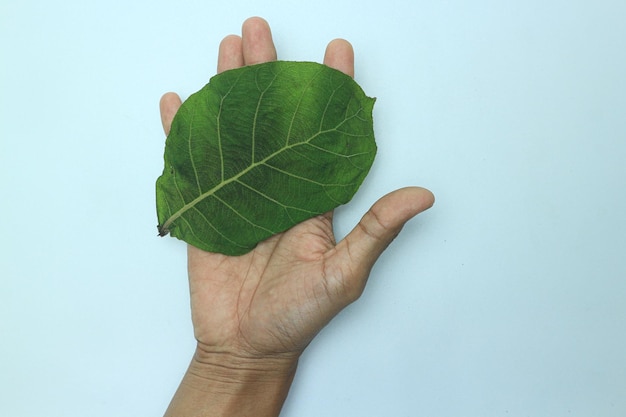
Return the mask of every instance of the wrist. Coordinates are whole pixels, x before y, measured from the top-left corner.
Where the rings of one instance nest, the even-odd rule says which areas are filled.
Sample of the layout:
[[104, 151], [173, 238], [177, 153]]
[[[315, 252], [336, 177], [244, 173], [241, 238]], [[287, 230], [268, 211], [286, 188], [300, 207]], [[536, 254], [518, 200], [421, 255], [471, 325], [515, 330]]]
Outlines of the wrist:
[[298, 356], [279, 356], [253, 357], [231, 353], [211, 351], [199, 345], [180, 386], [165, 415], [188, 416], [248, 416], [269, 417], [278, 415], [286, 398], [297, 368]]
[[235, 388], [242, 385], [273, 384], [286, 380], [291, 380], [296, 371], [299, 355], [275, 355], [255, 356], [230, 352], [215, 351], [198, 343], [189, 370], [200, 379], [216, 384], [227, 386], [232, 384]]

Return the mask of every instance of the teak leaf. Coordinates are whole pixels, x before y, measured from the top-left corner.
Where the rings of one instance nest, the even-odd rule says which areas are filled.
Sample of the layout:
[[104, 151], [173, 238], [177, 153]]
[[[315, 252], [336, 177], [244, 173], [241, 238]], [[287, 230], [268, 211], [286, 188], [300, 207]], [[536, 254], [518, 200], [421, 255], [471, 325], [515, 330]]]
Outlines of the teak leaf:
[[231, 255], [241, 255], [253, 249], [257, 243], [302, 221], [330, 210], [349, 201], [362, 183], [373, 162], [376, 151], [373, 129], [372, 112], [375, 99], [369, 98], [352, 78], [332, 68], [317, 63], [277, 61], [227, 71], [213, 77], [205, 87], [188, 98], [178, 110], [166, 141], [163, 173], [156, 182], [157, 210], [160, 236], [169, 234], [203, 250]]

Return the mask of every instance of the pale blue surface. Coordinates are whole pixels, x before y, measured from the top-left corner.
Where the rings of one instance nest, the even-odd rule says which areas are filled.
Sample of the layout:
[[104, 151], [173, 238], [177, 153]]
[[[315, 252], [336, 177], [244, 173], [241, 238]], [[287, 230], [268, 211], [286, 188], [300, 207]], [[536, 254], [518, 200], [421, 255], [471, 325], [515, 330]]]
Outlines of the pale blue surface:
[[429, 187], [438, 196], [435, 208], [409, 224], [375, 268], [364, 296], [327, 327], [305, 354], [283, 416], [625, 416], [626, 410], [626, 2], [620, 1], [360, 1], [317, 0], [312, 2], [208, 1], [2, 1], [0, 8], [0, 162], [2, 238], [0, 257], [0, 411], [1, 417], [150, 416], [162, 414], [191, 356], [193, 341], [189, 320], [184, 243], [156, 237], [153, 182], [161, 171], [163, 144], [157, 105], [161, 93], [173, 89], [186, 96], [200, 88], [214, 72], [217, 46], [224, 35], [238, 31], [246, 16], [261, 15], [270, 20], [281, 59], [320, 60], [327, 41], [339, 36], [351, 40], [357, 53], [357, 82], [378, 99], [375, 111], [379, 155], [367, 181], [353, 202], [337, 211], [337, 232], [344, 236], [376, 198], [397, 187], [413, 184]]

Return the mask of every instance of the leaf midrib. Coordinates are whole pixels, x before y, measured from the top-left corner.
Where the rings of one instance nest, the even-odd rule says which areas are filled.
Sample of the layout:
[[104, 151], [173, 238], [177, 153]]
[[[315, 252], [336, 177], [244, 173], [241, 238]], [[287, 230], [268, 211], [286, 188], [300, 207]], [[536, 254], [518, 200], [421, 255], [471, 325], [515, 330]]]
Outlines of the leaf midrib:
[[235, 182], [244, 175], [259, 166], [266, 164], [266, 162], [285, 151], [304, 144], [307, 144], [320, 135], [338, 130], [340, 126], [353, 117], [355, 117], [363, 108], [359, 108], [353, 116], [344, 119], [343, 121], [333, 128], [318, 132], [304, 141], [293, 144], [288, 144], [279, 149], [265, 158], [255, 163], [254, 162], [245, 169], [228, 179], [224, 180], [209, 190], [201, 194], [193, 200], [183, 206], [166, 220], [161, 227], [164, 230], [169, 230], [169, 226], [187, 211], [225, 186], [233, 182]]

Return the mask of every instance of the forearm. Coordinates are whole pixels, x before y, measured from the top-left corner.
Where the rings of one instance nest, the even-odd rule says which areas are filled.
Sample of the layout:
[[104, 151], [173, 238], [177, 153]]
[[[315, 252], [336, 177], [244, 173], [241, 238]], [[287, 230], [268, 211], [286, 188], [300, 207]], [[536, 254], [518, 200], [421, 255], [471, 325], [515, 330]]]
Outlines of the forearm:
[[164, 417], [227, 417], [251, 416], [262, 417], [274, 417], [278, 416], [289, 391], [297, 366], [297, 358], [275, 358], [251, 359], [222, 354], [210, 354], [197, 350], [185, 375], [166, 412]]

